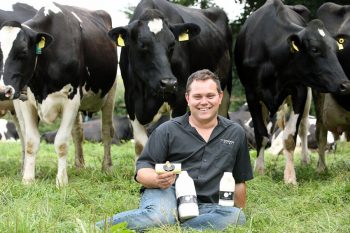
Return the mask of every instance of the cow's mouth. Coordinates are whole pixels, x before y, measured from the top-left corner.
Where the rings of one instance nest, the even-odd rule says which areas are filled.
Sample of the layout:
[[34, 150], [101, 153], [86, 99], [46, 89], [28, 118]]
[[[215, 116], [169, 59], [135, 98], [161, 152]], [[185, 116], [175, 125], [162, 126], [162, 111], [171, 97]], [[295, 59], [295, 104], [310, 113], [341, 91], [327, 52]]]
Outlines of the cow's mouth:
[[158, 96], [162, 98], [163, 100], [167, 100], [172, 96], [175, 94], [177, 89], [173, 91], [165, 90], [162, 89], [160, 90], [156, 93], [156, 96]]
[[0, 94], [0, 100], [8, 100], [13, 99], [15, 91], [13, 87], [11, 86], [6, 86], [2, 88], [1, 87]]
[[160, 88], [160, 92], [169, 94], [176, 93], [177, 89], [177, 86], [170, 86], [172, 87], [166, 86], [168, 87], [162, 87]]

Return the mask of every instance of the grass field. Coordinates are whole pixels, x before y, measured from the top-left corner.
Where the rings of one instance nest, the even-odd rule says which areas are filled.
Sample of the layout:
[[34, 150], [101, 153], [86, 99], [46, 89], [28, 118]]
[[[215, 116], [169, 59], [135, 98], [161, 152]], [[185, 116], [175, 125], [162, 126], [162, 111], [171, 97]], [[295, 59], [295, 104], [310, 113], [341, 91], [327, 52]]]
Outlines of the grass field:
[[[73, 146], [70, 147], [69, 164], [69, 184], [66, 188], [56, 189], [55, 180], [57, 165], [57, 159], [52, 145], [42, 143], [37, 159], [36, 174], [36, 182], [30, 186], [22, 186], [20, 168], [21, 164], [20, 143], [0, 143], [0, 232], [98, 232], [93, 226], [95, 222], [117, 212], [123, 211], [137, 207], [139, 198], [139, 185], [133, 181], [134, 169], [134, 152], [132, 142], [112, 147], [113, 166], [113, 172], [107, 174], [101, 171], [101, 163], [103, 151], [101, 144], [84, 143], [86, 168], [80, 171], [76, 171], [73, 165]], [[283, 156], [276, 157], [266, 155], [266, 176], [256, 176], [253, 180], [248, 182], [248, 205], [245, 211], [247, 218], [247, 223], [244, 227], [230, 228], [225, 232], [286, 232], [290, 233], [301, 232], [331, 232], [342, 233], [350, 232], [350, 146], [343, 143], [338, 145], [337, 153], [328, 154], [327, 159], [329, 170], [327, 174], [318, 175], [315, 170], [317, 159], [316, 154], [312, 154], [312, 164], [308, 167], [301, 167], [298, 154], [296, 158], [296, 168], [298, 180], [298, 185], [294, 187], [283, 184], [283, 178], [284, 160]], [[181, 230], [178, 226], [164, 227], [156, 229], [151, 229], [150, 232], [195, 232]], [[128, 232], [121, 227], [105, 232]], [[251, 151], [252, 163], [255, 159], [255, 152]]]

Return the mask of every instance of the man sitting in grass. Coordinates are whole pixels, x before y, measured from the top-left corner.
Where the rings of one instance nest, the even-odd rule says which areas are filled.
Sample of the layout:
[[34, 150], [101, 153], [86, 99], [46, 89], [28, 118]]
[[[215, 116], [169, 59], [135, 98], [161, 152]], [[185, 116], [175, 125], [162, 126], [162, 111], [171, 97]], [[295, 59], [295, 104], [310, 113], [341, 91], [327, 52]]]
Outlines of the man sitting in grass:
[[[173, 163], [181, 163], [182, 169], [187, 171], [194, 181], [199, 209], [199, 216], [190, 219], [180, 223], [181, 227], [202, 230], [207, 229], [222, 230], [230, 225], [245, 224], [245, 216], [242, 210], [246, 204], [246, 186], [245, 182], [253, 178], [252, 171], [245, 133], [240, 125], [218, 115], [218, 111], [223, 95], [219, 80], [215, 74], [208, 70], [201, 70], [194, 73], [188, 78], [185, 95], [190, 112], [166, 122], [154, 130], [136, 164], [136, 180], [143, 185], [143, 190], [139, 209], [132, 210], [116, 214], [107, 220], [107, 225], [113, 225], [123, 222], [127, 222], [127, 228], [141, 231], [149, 228], [178, 223], [177, 216], [177, 203], [174, 185], [177, 176], [172, 172], [157, 174], [155, 170], [155, 164], [169, 161]], [[224, 172], [232, 172], [236, 182], [235, 187], [234, 200], [235, 206], [222, 206], [218, 204], [219, 194], [219, 184]], [[106, 224], [105, 220], [95, 224], [100, 228], [104, 228]]]

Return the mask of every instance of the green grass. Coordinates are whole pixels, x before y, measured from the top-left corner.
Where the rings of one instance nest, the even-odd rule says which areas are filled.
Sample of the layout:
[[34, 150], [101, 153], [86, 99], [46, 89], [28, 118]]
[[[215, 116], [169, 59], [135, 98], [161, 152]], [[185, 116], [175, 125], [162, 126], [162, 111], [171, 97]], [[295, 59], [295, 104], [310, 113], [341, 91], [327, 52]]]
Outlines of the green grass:
[[[134, 170], [134, 151], [133, 146], [131, 142], [118, 146], [112, 146], [113, 171], [108, 174], [101, 171], [103, 148], [101, 144], [84, 143], [86, 168], [77, 172], [73, 165], [73, 145], [70, 149], [68, 175], [70, 184], [65, 188], [57, 189], [55, 185], [55, 179], [57, 168], [57, 158], [54, 152], [53, 145], [42, 143], [37, 159], [36, 174], [36, 182], [30, 186], [24, 186], [21, 182], [21, 159], [19, 143], [0, 143], [0, 232], [98, 232], [93, 226], [96, 221], [122, 211], [137, 208], [139, 200], [139, 185], [133, 180]], [[247, 183], [248, 188], [247, 201], [248, 205], [245, 211], [247, 218], [247, 223], [244, 227], [230, 228], [225, 232], [330, 232], [350, 232], [350, 147], [343, 143], [338, 146], [337, 152], [327, 155], [328, 173], [320, 175], [315, 170], [317, 159], [316, 154], [312, 154], [312, 165], [305, 167], [300, 166], [299, 154], [295, 155], [298, 185], [294, 187], [283, 183], [284, 156], [275, 157], [271, 155], [266, 155], [266, 175], [257, 177]], [[150, 230], [150, 232], [196, 232], [182, 230], [177, 226], [168, 227], [164, 227]], [[256, 153], [252, 151], [251, 156], [254, 163]], [[116, 232], [126, 232], [121, 230]]]

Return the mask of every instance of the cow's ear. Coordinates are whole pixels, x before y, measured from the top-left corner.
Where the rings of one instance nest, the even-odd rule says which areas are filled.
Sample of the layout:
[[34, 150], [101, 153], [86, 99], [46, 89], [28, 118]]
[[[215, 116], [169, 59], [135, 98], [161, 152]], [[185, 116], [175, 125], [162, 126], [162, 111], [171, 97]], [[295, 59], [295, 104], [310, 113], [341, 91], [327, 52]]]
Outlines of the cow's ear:
[[301, 42], [301, 40], [299, 36], [295, 34], [291, 35], [288, 39], [288, 42], [290, 50], [292, 53], [296, 53], [300, 52]]
[[195, 36], [199, 34], [201, 29], [200, 28], [197, 24], [189, 23], [183, 23], [185, 24], [180, 24], [170, 25], [170, 28], [173, 33], [175, 37], [179, 42], [186, 41], [193, 39]]
[[338, 35], [336, 38], [337, 43], [338, 47], [338, 50], [343, 50], [344, 48], [344, 44], [346, 41], [345, 37], [347, 36], [343, 35]]
[[124, 47], [126, 43], [127, 35], [127, 29], [124, 27], [118, 27], [111, 29], [108, 33], [109, 37], [120, 47]]
[[37, 33], [35, 37], [36, 50], [36, 54], [41, 54], [43, 49], [47, 48], [52, 43], [54, 39], [50, 34], [41, 32], [39, 33]]

